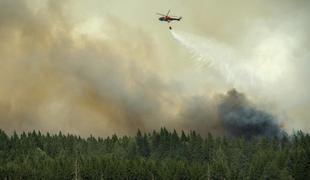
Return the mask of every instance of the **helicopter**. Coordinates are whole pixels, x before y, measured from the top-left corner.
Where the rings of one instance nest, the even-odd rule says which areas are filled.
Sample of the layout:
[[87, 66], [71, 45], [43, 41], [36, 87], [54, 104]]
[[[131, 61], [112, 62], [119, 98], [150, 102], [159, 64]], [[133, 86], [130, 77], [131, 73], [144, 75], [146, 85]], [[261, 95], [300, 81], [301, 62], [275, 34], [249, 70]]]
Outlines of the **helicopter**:
[[[159, 18], [159, 21], [164, 21], [168, 23], [170, 23], [172, 21], [179, 21], [183, 18], [182, 17], [174, 16], [169, 16], [170, 11], [170, 9], [166, 15], [165, 15], [161, 13], [155, 13], [158, 15], [163, 16]], [[169, 27], [170, 31], [172, 28], [170, 25]]]

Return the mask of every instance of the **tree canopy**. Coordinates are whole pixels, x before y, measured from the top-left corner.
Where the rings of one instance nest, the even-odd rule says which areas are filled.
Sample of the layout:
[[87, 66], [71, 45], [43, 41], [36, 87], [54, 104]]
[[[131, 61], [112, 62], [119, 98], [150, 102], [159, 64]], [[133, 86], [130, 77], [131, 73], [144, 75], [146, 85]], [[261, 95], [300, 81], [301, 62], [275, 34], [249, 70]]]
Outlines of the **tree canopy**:
[[43, 134], [39, 131], [14, 133], [10, 136], [0, 129], [0, 179], [310, 179], [310, 136], [300, 131], [290, 136], [270, 139], [264, 138], [237, 138], [215, 137], [210, 134], [206, 137], [202, 137], [194, 131], [187, 133], [183, 132], [179, 133], [162, 128], [160, 130], [149, 133], [142, 133], [139, 129], [135, 137], [124, 136], [120, 137], [116, 135], [104, 138], [91, 136], [85, 139], [75, 135], [59, 133], [55, 134]]

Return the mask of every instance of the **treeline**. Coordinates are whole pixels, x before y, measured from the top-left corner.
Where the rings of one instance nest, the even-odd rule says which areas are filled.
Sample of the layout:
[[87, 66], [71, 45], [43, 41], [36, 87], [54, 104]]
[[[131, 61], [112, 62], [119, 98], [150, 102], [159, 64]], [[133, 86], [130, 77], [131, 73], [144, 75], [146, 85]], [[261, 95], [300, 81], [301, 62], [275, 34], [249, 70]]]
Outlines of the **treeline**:
[[274, 139], [258, 138], [245, 139], [239, 138], [213, 137], [210, 133], [205, 139], [194, 131], [187, 134], [182, 131], [179, 135], [176, 131], [170, 132], [163, 127], [159, 132], [145, 133], [138, 132], [135, 137], [113, 135], [112, 137], [102, 138], [89, 137], [85, 139], [75, 135], [53, 134], [42, 134], [36, 131], [8, 136], [4, 131], [0, 130], [0, 179], [170, 179], [269, 179], [310, 179], [310, 136], [300, 131], [292, 135]]

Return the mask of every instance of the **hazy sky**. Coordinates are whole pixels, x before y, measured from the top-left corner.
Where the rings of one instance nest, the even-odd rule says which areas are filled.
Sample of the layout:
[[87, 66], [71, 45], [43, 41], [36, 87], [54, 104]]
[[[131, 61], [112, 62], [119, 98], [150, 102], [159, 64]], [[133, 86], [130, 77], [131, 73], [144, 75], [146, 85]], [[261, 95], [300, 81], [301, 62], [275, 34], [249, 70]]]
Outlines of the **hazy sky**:
[[[203, 134], [217, 127], [216, 107], [219, 102], [218, 97], [233, 88], [245, 94], [255, 106], [276, 116], [283, 128], [290, 132], [299, 129], [309, 132], [310, 104], [309, 84], [310, 72], [310, 2], [306, 0], [237, 0], [233, 1], [227, 0], [158, 0], [154, 1], [138, 0], [13, 0], [0, 0], [0, 128], [9, 132], [35, 129], [54, 132], [62, 131], [84, 135], [109, 135], [113, 133], [134, 134], [137, 128], [148, 130], [156, 129], [162, 126], [179, 129], [196, 129]], [[205, 52], [201, 47], [221, 44], [217, 51], [213, 51], [215, 64], [228, 64], [228, 70], [221, 71], [213, 66], [199, 64], [192, 52], [173, 37], [166, 23], [159, 22], [156, 12], [166, 13], [170, 8], [173, 15], [183, 16], [183, 20], [172, 25], [176, 32], [201, 52]], [[249, 81], [247, 77], [253, 76], [255, 80]], [[226, 55], [229, 50], [234, 53]], [[227, 77], [232, 74], [232, 80]]]

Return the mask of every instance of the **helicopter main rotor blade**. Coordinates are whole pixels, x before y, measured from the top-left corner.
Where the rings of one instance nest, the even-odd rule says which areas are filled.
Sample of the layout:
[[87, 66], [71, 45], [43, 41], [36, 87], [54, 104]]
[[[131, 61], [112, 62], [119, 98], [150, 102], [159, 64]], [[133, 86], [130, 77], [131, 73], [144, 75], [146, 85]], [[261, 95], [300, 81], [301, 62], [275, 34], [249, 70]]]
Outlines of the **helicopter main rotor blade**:
[[166, 16], [168, 16], [170, 12], [170, 10], [169, 10]]

